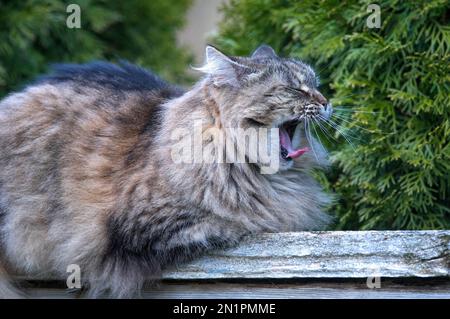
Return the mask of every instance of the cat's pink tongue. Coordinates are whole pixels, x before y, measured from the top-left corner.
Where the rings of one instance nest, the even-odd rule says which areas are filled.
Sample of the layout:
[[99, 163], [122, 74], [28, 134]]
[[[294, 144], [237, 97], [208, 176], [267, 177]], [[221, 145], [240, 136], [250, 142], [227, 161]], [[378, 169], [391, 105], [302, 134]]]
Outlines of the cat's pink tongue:
[[292, 146], [292, 143], [288, 133], [287, 132], [282, 126], [279, 130], [280, 138], [280, 144], [288, 151], [288, 155], [287, 156], [293, 159], [299, 157], [308, 151], [309, 151], [309, 148], [307, 147], [302, 148], [294, 150]]

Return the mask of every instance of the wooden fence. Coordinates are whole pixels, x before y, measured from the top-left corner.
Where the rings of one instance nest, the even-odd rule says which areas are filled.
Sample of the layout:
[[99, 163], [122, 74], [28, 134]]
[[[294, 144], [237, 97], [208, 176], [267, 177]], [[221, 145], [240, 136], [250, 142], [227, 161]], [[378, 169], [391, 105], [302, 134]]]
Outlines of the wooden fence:
[[[450, 298], [450, 231], [342, 231], [263, 234], [248, 238], [237, 247], [213, 252], [188, 264], [166, 271], [160, 285], [147, 287], [143, 294], [143, 298], [223, 298], [227, 299], [240, 298]], [[28, 278], [28, 292], [32, 297], [73, 298], [77, 295], [68, 293], [61, 281], [32, 281]]]

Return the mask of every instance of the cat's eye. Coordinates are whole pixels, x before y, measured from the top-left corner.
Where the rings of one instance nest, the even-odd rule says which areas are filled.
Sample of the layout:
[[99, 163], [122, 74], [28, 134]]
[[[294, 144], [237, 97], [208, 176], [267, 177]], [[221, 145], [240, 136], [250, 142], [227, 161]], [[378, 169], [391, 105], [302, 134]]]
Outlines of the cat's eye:
[[265, 124], [259, 121], [252, 118], [245, 118], [246, 122], [252, 126], [260, 127], [265, 125]]
[[307, 92], [301, 88], [287, 87], [286, 88], [287, 90], [293, 93], [306, 94]]

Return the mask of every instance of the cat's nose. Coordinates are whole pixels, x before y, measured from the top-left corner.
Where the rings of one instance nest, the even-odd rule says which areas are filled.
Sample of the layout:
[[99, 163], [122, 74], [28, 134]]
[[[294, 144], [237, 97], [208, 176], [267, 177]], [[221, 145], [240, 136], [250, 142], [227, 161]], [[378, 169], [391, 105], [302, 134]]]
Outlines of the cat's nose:
[[319, 91], [315, 90], [314, 89], [313, 95], [314, 99], [319, 103], [326, 109], [327, 107], [328, 102], [327, 100]]
[[322, 105], [322, 109], [319, 112], [319, 113], [325, 120], [329, 119], [332, 115], [333, 111], [333, 108], [331, 102], [329, 102], [327, 103]]

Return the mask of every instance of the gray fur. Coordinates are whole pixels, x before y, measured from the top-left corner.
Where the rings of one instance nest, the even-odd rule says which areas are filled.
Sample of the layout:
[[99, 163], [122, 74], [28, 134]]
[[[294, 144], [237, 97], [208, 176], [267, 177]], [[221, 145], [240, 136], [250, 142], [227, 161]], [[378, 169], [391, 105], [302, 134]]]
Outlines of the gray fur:
[[[309, 173], [314, 166], [326, 165], [325, 154], [316, 146], [317, 158], [310, 152], [295, 160], [283, 161], [280, 173], [263, 176], [254, 164], [175, 164], [170, 157], [171, 133], [178, 128], [191, 128], [193, 121], [201, 119], [207, 126], [213, 126], [232, 136], [230, 128], [257, 125], [274, 127], [289, 119], [315, 115], [323, 108], [315, 74], [309, 66], [297, 60], [278, 58], [267, 46], [257, 50], [252, 57], [230, 57], [209, 46], [207, 63], [199, 69], [206, 74], [192, 89], [184, 93], [140, 69], [127, 65], [94, 64], [82, 66], [67, 66], [20, 92], [9, 95], [0, 104], [0, 264], [0, 286], [6, 282], [5, 271], [47, 278], [53, 276], [67, 276], [66, 269], [69, 264], [78, 264], [81, 268], [83, 284], [91, 297], [127, 297], [136, 295], [145, 279], [158, 277], [163, 268], [184, 262], [210, 249], [236, 244], [244, 236], [251, 233], [322, 229], [330, 219], [321, 210], [330, 200]], [[302, 130], [298, 130], [297, 146], [310, 146]]]

